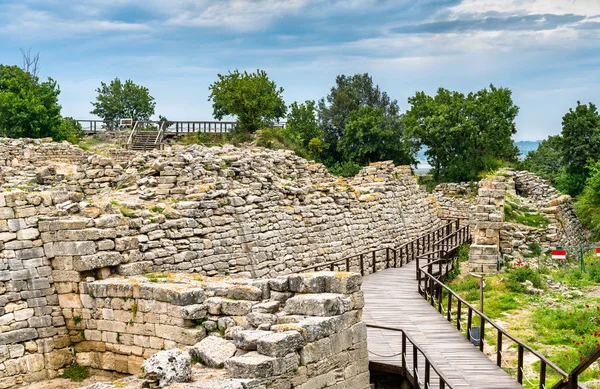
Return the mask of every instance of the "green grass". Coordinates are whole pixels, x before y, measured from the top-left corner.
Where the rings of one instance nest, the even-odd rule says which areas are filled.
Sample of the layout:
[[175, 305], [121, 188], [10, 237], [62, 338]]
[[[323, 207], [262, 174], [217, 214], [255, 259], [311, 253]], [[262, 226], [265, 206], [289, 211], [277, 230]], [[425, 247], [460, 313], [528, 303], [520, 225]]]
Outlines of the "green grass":
[[89, 377], [89, 371], [88, 367], [82, 366], [75, 363], [64, 369], [62, 377], [68, 379], [69, 379], [73, 382], [81, 382]]
[[[541, 271], [525, 266], [519, 266], [502, 273], [485, 277], [486, 286], [484, 292], [484, 313], [491, 318], [500, 322], [507, 331], [538, 351], [565, 371], [569, 372], [596, 347], [600, 346], [600, 299], [591, 294], [600, 286], [596, 280], [600, 278], [600, 262], [595, 257], [595, 251], [585, 255], [586, 272], [582, 272], [576, 264], [570, 264], [559, 267], [544, 267]], [[475, 307], [479, 308], [479, 287], [476, 278], [468, 275], [457, 277], [447, 285]], [[535, 388], [540, 362], [534, 360], [525, 366], [534, 385], [524, 383], [526, 388]], [[600, 379], [600, 367], [596, 363], [579, 377], [581, 382]], [[511, 351], [510, 365], [504, 369], [511, 374], [516, 376], [516, 368], [515, 344], [508, 346]], [[527, 280], [531, 281], [534, 287], [544, 290], [542, 294], [528, 294], [522, 283]], [[490, 330], [488, 325], [486, 332], [486, 342], [491, 348], [496, 344], [496, 331]], [[554, 384], [560, 377], [548, 368], [547, 382]], [[557, 290], [548, 287], [548, 280], [562, 283], [563, 287]], [[479, 326], [479, 318], [474, 314], [472, 325]], [[463, 326], [467, 326], [465, 316], [463, 311]], [[577, 290], [581, 291], [582, 295], [578, 297]], [[568, 291], [572, 296], [565, 295]], [[456, 308], [455, 301], [452, 308]]]
[[546, 227], [550, 224], [550, 220], [543, 216], [539, 213], [506, 199], [505, 201], [504, 208], [505, 222], [512, 222], [525, 225], [532, 227]]
[[95, 147], [104, 143], [106, 142], [94, 137], [87, 137], [79, 141], [78, 146], [84, 150], [86, 151], [90, 151]]

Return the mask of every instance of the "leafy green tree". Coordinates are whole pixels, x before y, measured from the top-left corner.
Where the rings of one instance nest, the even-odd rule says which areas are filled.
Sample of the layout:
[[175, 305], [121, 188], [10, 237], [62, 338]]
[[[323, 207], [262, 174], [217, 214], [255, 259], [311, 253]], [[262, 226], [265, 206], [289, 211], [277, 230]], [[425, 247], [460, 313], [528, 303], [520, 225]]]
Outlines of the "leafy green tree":
[[98, 116], [115, 126], [121, 118], [131, 118], [136, 121], [139, 120], [149, 120], [154, 113], [156, 104], [154, 99], [150, 94], [148, 88], [136, 84], [131, 80], [127, 80], [123, 83], [118, 77], [107, 84], [102, 81], [100, 87], [96, 89], [97, 94], [96, 101], [91, 103], [94, 108], [90, 113]]
[[0, 65], [0, 135], [14, 138], [23, 137], [39, 138], [44, 137], [53, 137], [57, 140], [63, 140], [58, 136], [61, 123], [60, 106], [58, 102], [58, 97], [60, 90], [56, 82], [50, 78], [46, 81], [41, 82], [37, 76], [27, 73], [17, 66]]
[[55, 140], [66, 140], [74, 144], [79, 142], [84, 135], [83, 129], [81, 124], [71, 117], [64, 117], [58, 130], [56, 135]]
[[539, 144], [537, 150], [531, 151], [527, 154], [523, 162], [523, 168], [534, 173], [543, 178], [549, 180], [552, 184], [556, 185], [559, 177], [563, 169], [562, 154], [562, 137], [558, 135], [556, 136], [550, 136]]
[[369, 106], [364, 106], [350, 113], [342, 136], [339, 140], [338, 146], [343, 155], [343, 160], [353, 162], [363, 166], [373, 162], [385, 160], [392, 160], [397, 164], [416, 164], [415, 158], [409, 159], [416, 151], [409, 148], [412, 143], [402, 141], [403, 130], [399, 116], [395, 117], [387, 117], [382, 109]]
[[265, 71], [259, 70], [255, 73], [240, 72], [236, 70], [225, 75], [218, 74], [218, 80], [209, 86], [211, 93], [208, 100], [213, 102], [213, 116], [220, 120], [227, 115], [236, 116], [239, 124], [239, 131], [248, 134], [254, 133], [261, 128], [270, 125], [275, 121], [285, 116], [286, 106], [282, 97], [283, 89], [276, 86], [275, 82], [270, 80]]
[[518, 113], [518, 107], [513, 103], [511, 90], [504, 88], [497, 88], [490, 84], [489, 90], [485, 88], [477, 92], [466, 95], [461, 93], [440, 88], [435, 96], [430, 96], [422, 92], [418, 92], [408, 100], [412, 107], [404, 116], [403, 121], [406, 127], [405, 138], [413, 140], [421, 145], [425, 145], [429, 148], [425, 153], [432, 168], [432, 173], [436, 181], [467, 181], [476, 179], [481, 171], [497, 169], [503, 162], [517, 162], [518, 149], [513, 144], [512, 135], [516, 133], [515, 119]]
[[321, 139], [323, 134], [318, 124], [315, 116], [316, 106], [315, 102], [311, 100], [307, 100], [305, 103], [299, 104], [295, 102], [290, 105], [290, 111], [287, 117], [287, 124], [285, 130], [286, 137], [291, 141], [305, 149], [308, 149], [308, 146], [311, 140], [315, 138]]
[[564, 177], [563, 181], [569, 184], [562, 184], [562, 189], [572, 196], [577, 196], [581, 191], [589, 174], [588, 166], [600, 157], [600, 118], [596, 106], [590, 102], [589, 105], [582, 104], [578, 101], [575, 110], [571, 109], [563, 116], [562, 125], [562, 157], [565, 167], [565, 172], [570, 177]]
[[575, 203], [575, 208], [580, 219], [586, 228], [590, 229], [594, 234], [596, 239], [600, 238], [600, 160], [586, 167], [590, 176], [586, 179], [586, 184], [581, 194]]
[[[365, 73], [351, 76], [340, 75], [336, 77], [335, 85], [331, 89], [329, 94], [318, 102], [318, 110], [319, 124], [324, 133], [324, 152], [330, 165], [344, 160], [344, 150], [339, 147], [338, 143], [342, 137], [351, 113], [363, 107], [372, 107], [381, 111], [386, 120], [397, 120], [400, 116], [400, 111], [397, 101], [390, 98], [387, 93], [380, 90], [379, 86], [373, 84], [373, 79]], [[406, 163], [411, 163], [415, 155], [406, 155], [402, 160]]]

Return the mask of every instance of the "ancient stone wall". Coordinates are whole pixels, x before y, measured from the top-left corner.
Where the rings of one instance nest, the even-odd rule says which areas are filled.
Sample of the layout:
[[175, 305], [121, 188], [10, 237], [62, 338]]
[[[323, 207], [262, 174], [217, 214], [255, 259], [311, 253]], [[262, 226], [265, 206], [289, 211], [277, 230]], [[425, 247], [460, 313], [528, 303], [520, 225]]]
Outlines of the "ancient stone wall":
[[[118, 361], [121, 367], [127, 355], [127, 369], [140, 363], [139, 345], [116, 343], [93, 324], [108, 306], [89, 294], [88, 284], [117, 275], [131, 277], [153, 271], [195, 273], [199, 276], [272, 277], [375, 248], [396, 246], [438, 227], [440, 223], [430, 197], [419, 188], [409, 169], [386, 163], [372, 164], [351, 180], [330, 176], [322, 165], [310, 163], [288, 152], [253, 149], [191, 147], [177, 150], [141, 153], [125, 163], [89, 154], [77, 165], [52, 164], [35, 157], [39, 144], [22, 141], [33, 148], [29, 157], [20, 152], [22, 143], [3, 143], [11, 153], [10, 166], [0, 169], [0, 275], [0, 347], [0, 388], [55, 376], [60, 368], [72, 362], [74, 356], [68, 346], [76, 344], [83, 358], [88, 352], [89, 364], [105, 363], [96, 350], [84, 350], [97, 342], [115, 345], [106, 350], [108, 364]], [[198, 339], [204, 331], [189, 327], [190, 319], [167, 317], [157, 325], [182, 325], [177, 340], [154, 333], [167, 347], [184, 345], [183, 338]], [[139, 336], [151, 336], [123, 331], [124, 340], [141, 342]], [[280, 293], [291, 298], [292, 292], [270, 289], [270, 298]], [[179, 312], [178, 307], [167, 306], [168, 312]], [[116, 311], [134, 308], [126, 303]], [[143, 349], [158, 350], [145, 342]], [[310, 367], [308, 378], [318, 368]]]
[[361, 278], [358, 274], [329, 272], [282, 276], [271, 280], [215, 279], [193, 275], [173, 274], [164, 278], [147, 278], [111, 279], [89, 283], [80, 295], [81, 305], [66, 315], [79, 318], [76, 327], [84, 332], [84, 340], [75, 344], [76, 358], [81, 365], [139, 375], [142, 361], [164, 349], [183, 347], [202, 364], [210, 368], [226, 368], [220, 379], [222, 384], [240, 379], [252, 379], [255, 385], [266, 388], [287, 387], [303, 387], [342, 385], [354, 388], [367, 388], [369, 384], [366, 327], [360, 320], [364, 301], [360, 290]]
[[506, 176], [495, 176], [481, 181], [480, 180], [477, 201], [470, 219], [472, 239], [469, 256], [469, 265], [471, 269], [483, 272], [492, 272], [497, 270], [499, 255], [500, 232], [504, 217], [504, 200], [507, 190]]
[[524, 208], [533, 210], [547, 220], [548, 225], [536, 226], [530, 226], [514, 223], [504, 223], [500, 236], [500, 242], [501, 250], [508, 258], [519, 257], [523, 254], [529, 252], [529, 244], [536, 244], [549, 247], [555, 246], [577, 245], [585, 241], [585, 231], [575, 212], [571, 196], [563, 195], [550, 185], [550, 183], [529, 172], [506, 170], [509, 181], [514, 185], [514, 194], [518, 198], [509, 200], [521, 202]]
[[443, 183], [435, 187], [433, 191], [433, 195], [435, 199], [435, 204], [439, 217], [443, 219], [457, 219], [461, 220], [461, 224], [467, 223], [470, 216], [471, 209], [476, 201], [477, 191], [477, 183], [464, 183]]

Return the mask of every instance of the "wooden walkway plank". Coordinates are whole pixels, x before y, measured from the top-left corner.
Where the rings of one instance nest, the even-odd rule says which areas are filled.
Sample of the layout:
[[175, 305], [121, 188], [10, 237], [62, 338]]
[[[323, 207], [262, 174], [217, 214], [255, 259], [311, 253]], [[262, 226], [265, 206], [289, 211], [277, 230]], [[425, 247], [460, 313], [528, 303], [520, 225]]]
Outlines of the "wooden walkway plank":
[[[514, 379], [475, 347], [449, 322], [419, 294], [415, 277], [416, 263], [412, 262], [400, 268], [392, 268], [363, 277], [363, 290], [365, 297], [365, 306], [363, 312], [363, 319], [366, 324], [402, 329], [430, 356], [432, 365], [449, 379], [449, 385], [453, 388], [476, 388], [480, 389], [523, 388]], [[402, 346], [402, 332], [368, 328], [368, 345], [370, 362], [397, 369], [402, 369], [402, 358], [400, 354]], [[413, 363], [412, 346], [407, 345], [407, 372], [412, 376]], [[419, 352], [418, 365], [419, 375], [422, 382], [424, 375], [424, 358]], [[432, 367], [430, 388], [438, 388], [439, 380]]]

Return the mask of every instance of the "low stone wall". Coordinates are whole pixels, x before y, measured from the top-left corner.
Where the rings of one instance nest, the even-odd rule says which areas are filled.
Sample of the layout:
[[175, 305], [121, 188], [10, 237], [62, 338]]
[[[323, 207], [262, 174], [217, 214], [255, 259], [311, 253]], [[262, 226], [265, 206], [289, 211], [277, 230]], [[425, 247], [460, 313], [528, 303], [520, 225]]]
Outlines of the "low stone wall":
[[188, 351], [209, 368], [225, 367], [226, 373], [222, 382], [238, 379], [253, 379], [255, 384], [265, 388], [298, 387], [344, 386], [354, 388], [369, 387], [368, 358], [366, 344], [366, 326], [360, 321], [364, 301], [360, 287], [362, 280], [358, 274], [327, 272], [284, 276], [268, 280], [213, 279], [191, 275], [173, 274], [163, 278], [158, 274], [152, 283], [148, 278], [111, 279], [87, 283], [80, 293], [70, 298], [72, 307], [62, 306], [71, 328], [83, 331], [83, 338], [74, 347], [78, 363], [94, 368], [139, 375], [142, 361], [161, 350], [189, 346]]

